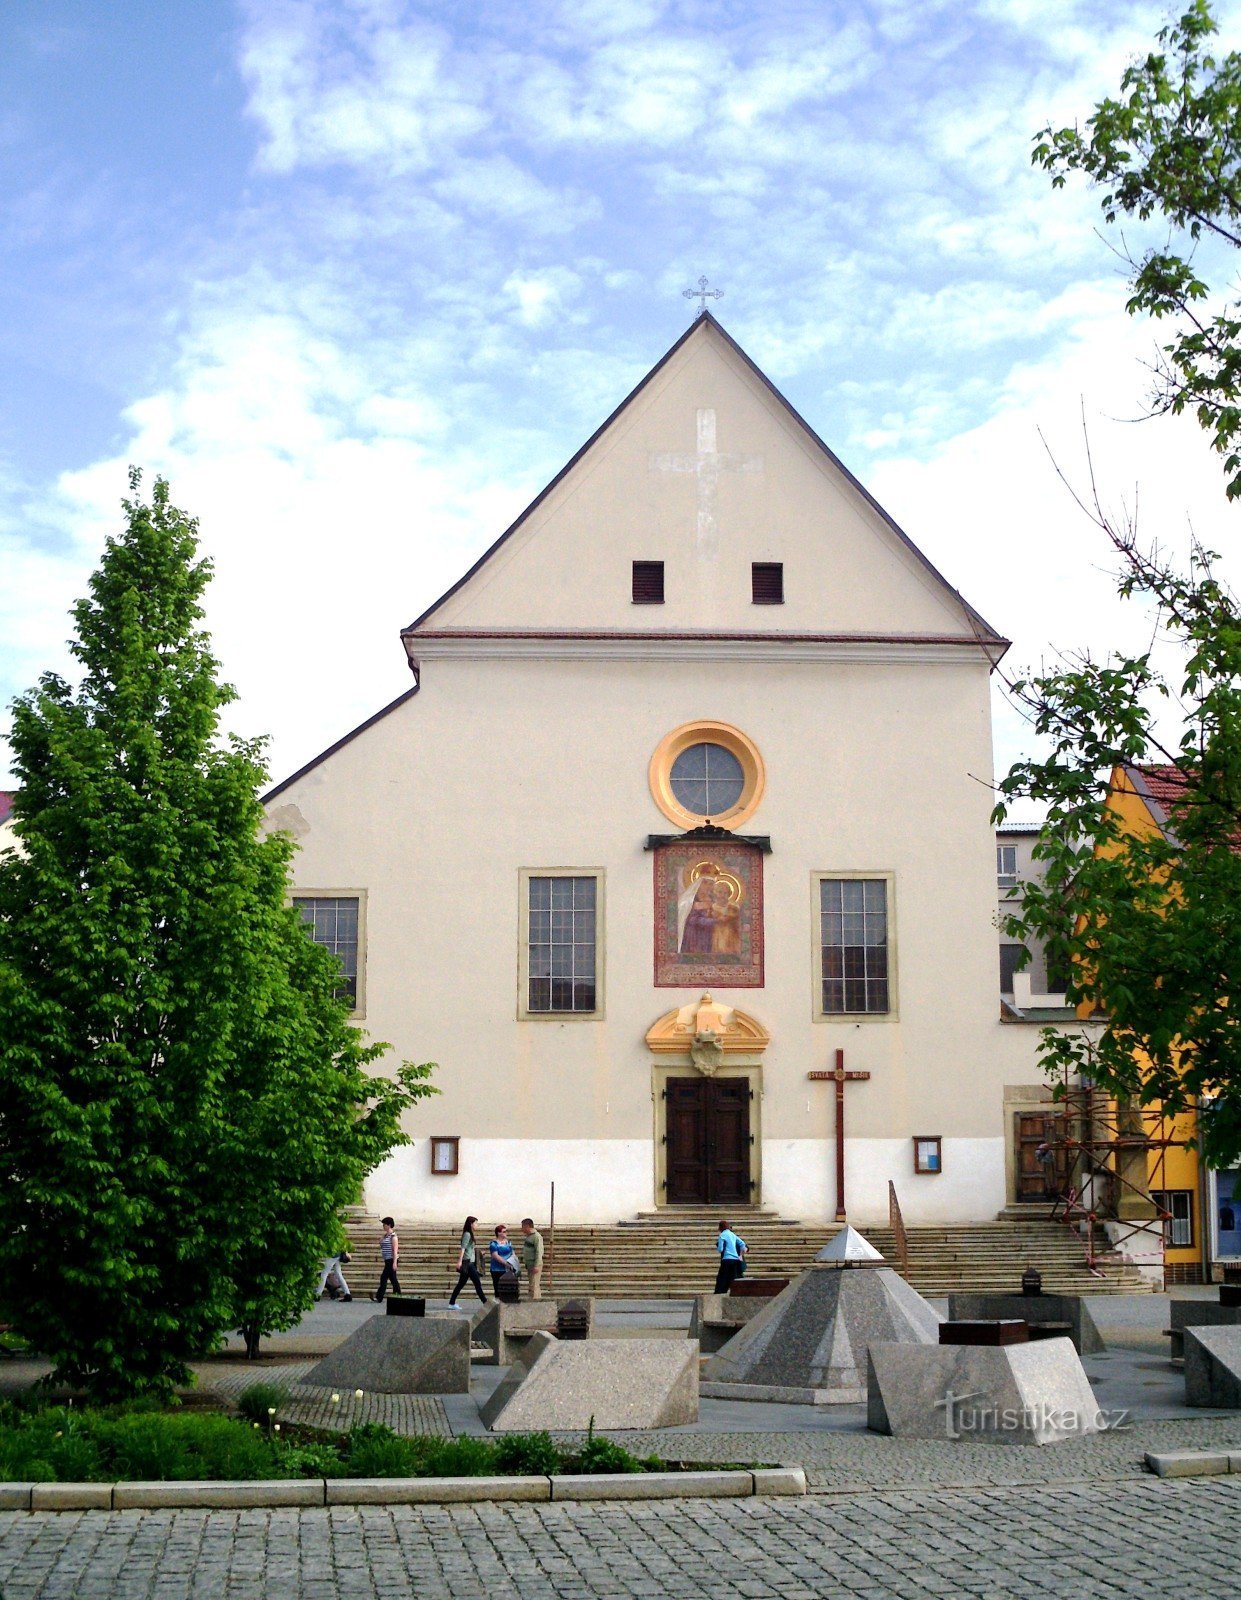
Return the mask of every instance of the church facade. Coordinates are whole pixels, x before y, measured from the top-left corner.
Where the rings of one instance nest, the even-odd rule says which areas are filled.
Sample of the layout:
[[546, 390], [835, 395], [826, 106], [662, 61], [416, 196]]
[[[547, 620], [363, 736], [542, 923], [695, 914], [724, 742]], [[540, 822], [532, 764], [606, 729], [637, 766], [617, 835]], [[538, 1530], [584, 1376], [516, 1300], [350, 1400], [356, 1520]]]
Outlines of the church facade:
[[439, 1095], [411, 1114], [411, 1140], [368, 1179], [367, 1205], [409, 1219], [545, 1215], [552, 1181], [560, 1218], [603, 1223], [662, 1207], [760, 1204], [802, 1219], [886, 1217], [889, 1179], [910, 1222], [990, 1219], [1014, 1196], [1013, 1106], [1038, 1083], [1033, 1032], [1001, 1024], [997, 991], [989, 675], [1007, 644], [935, 570], [709, 314], [692, 325], [553, 482], [459, 582], [400, 635], [415, 679], [411, 690], [268, 795], [268, 822], [297, 836], [292, 893], [315, 936], [338, 951], [359, 1021], [402, 1058], [437, 1061]]

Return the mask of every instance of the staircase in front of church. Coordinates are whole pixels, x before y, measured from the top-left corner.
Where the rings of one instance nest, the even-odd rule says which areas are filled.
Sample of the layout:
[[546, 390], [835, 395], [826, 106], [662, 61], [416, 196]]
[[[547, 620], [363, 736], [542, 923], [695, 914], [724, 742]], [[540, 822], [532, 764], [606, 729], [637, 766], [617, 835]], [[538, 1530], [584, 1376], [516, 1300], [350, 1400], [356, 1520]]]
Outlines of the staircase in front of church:
[[[924, 1295], [936, 1297], [955, 1291], [1017, 1292], [1023, 1271], [1032, 1264], [1041, 1272], [1046, 1292], [1097, 1293], [1147, 1292], [1151, 1286], [1130, 1263], [1105, 1259], [1094, 1276], [1087, 1267], [1084, 1241], [1071, 1228], [1045, 1218], [907, 1227], [910, 1260], [907, 1280]], [[557, 1222], [549, 1292], [545, 1267], [545, 1293], [631, 1299], [684, 1298], [713, 1289], [717, 1262], [714, 1248], [719, 1210], [682, 1208], [641, 1215], [610, 1226]], [[748, 1243], [751, 1275], [792, 1276], [806, 1269], [839, 1227], [787, 1220], [761, 1208], [729, 1208], [729, 1221]], [[400, 1276], [403, 1290], [443, 1299], [453, 1282], [459, 1235], [455, 1230], [398, 1220], [401, 1248]], [[369, 1294], [379, 1279], [379, 1219], [354, 1208], [346, 1216], [354, 1260], [347, 1270], [355, 1295]], [[861, 1230], [892, 1265], [899, 1266], [892, 1231], [884, 1225]], [[492, 1293], [486, 1269], [486, 1233], [479, 1227], [479, 1259], [486, 1293]], [[513, 1243], [520, 1245], [515, 1221], [509, 1220]], [[539, 1224], [546, 1243], [551, 1238], [546, 1224]]]

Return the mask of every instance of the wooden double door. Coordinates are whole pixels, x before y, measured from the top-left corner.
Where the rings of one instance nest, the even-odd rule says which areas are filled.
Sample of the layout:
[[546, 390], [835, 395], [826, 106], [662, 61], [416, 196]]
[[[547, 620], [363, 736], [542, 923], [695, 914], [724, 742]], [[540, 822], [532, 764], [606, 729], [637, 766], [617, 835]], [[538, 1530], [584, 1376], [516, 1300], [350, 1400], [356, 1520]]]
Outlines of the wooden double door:
[[718, 1078], [696, 1074], [690, 1077], [668, 1079], [666, 1087], [666, 1200], [668, 1204], [729, 1206], [751, 1202], [751, 1090], [748, 1078]]
[[[1062, 1139], [1063, 1120], [1047, 1113], [1015, 1113], [1015, 1199], [1019, 1202], [1036, 1202], [1055, 1200], [1064, 1194], [1066, 1185], [1065, 1151]], [[1040, 1161], [1037, 1153], [1044, 1145], [1050, 1145], [1046, 1160]]]

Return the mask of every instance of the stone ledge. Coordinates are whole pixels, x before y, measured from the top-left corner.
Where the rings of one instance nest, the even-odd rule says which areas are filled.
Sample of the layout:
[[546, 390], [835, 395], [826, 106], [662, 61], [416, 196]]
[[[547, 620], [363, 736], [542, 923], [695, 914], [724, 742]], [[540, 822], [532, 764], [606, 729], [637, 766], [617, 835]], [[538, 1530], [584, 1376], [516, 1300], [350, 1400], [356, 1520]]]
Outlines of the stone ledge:
[[1227, 1450], [1177, 1450], [1165, 1452], [1146, 1451], [1145, 1460], [1148, 1470], [1161, 1477], [1173, 1477], [1177, 1478], [1222, 1475], [1241, 1471], [1241, 1452], [1231, 1452]]
[[503, 1477], [384, 1479], [331, 1479], [326, 1481], [326, 1505], [377, 1504], [463, 1503], [483, 1501], [548, 1501], [552, 1498], [551, 1481], [545, 1476]]
[[167, 1508], [322, 1507], [325, 1503], [325, 1483], [323, 1479], [305, 1479], [233, 1481], [151, 1481], [118, 1483], [113, 1486], [112, 1509]]
[[32, 1491], [35, 1486], [31, 1483], [15, 1482], [0, 1483], [0, 1510], [30, 1510]]
[[754, 1473], [749, 1471], [705, 1471], [674, 1473], [601, 1474], [555, 1477], [551, 1479], [553, 1501], [588, 1500], [650, 1500], [689, 1497], [748, 1497], [754, 1494]]
[[866, 1404], [868, 1397], [866, 1389], [832, 1389], [701, 1381], [699, 1388], [700, 1397], [727, 1400], [819, 1406], [854, 1404]]

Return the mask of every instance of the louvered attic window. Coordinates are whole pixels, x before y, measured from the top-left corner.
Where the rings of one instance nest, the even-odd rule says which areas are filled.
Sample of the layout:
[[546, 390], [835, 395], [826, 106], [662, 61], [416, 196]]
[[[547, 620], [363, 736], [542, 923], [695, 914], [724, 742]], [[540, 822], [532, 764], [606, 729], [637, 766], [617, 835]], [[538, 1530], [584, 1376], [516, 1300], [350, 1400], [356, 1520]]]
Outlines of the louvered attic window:
[[757, 604], [782, 604], [784, 600], [783, 563], [764, 563], [754, 562], [752, 566], [752, 603]]
[[660, 561], [634, 561], [632, 565], [632, 603], [637, 604], [664, 604], [664, 563]]

